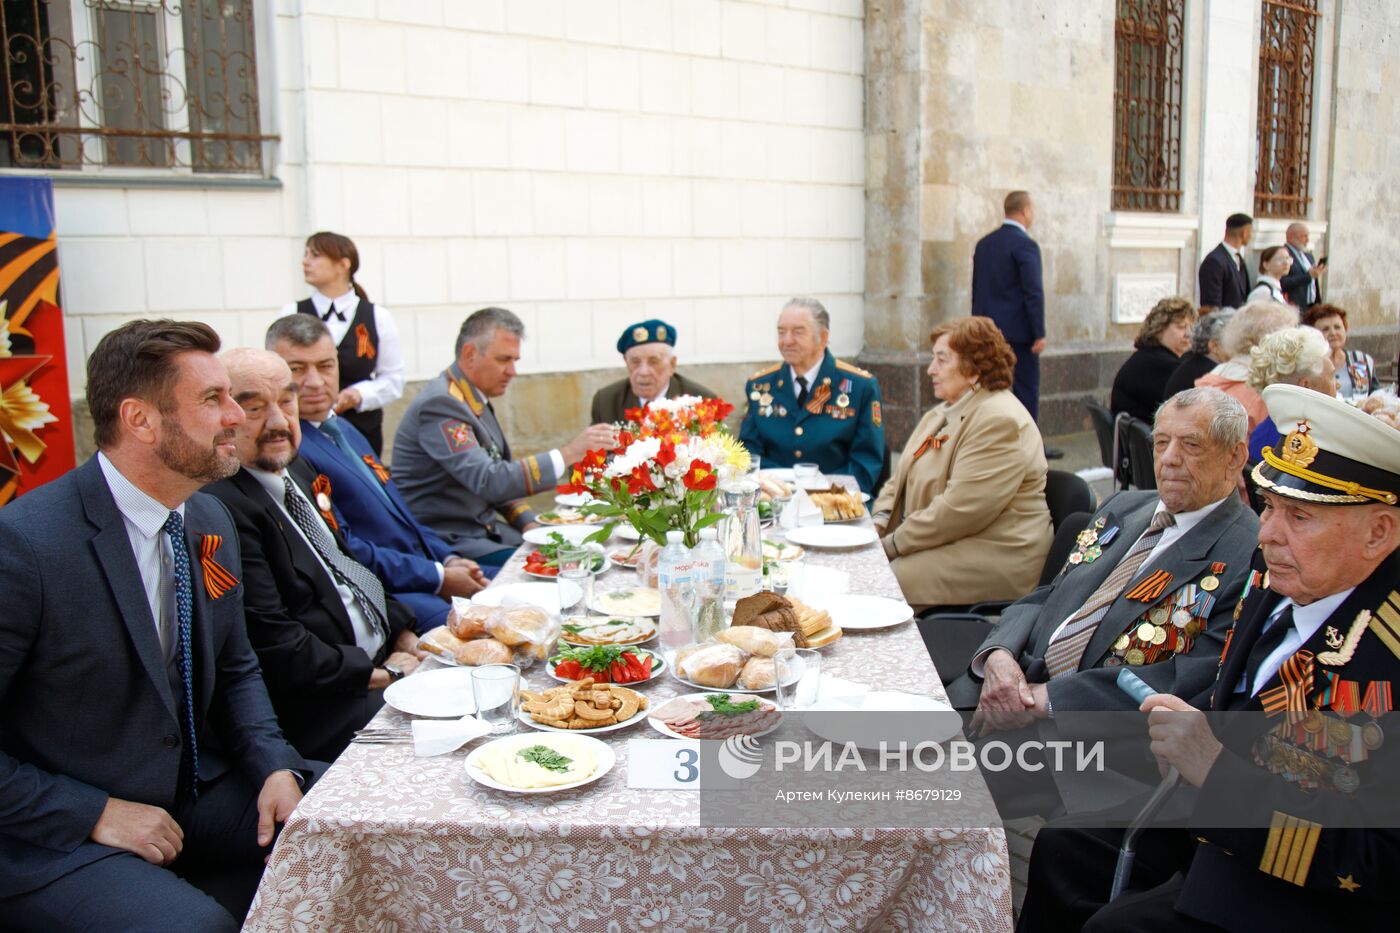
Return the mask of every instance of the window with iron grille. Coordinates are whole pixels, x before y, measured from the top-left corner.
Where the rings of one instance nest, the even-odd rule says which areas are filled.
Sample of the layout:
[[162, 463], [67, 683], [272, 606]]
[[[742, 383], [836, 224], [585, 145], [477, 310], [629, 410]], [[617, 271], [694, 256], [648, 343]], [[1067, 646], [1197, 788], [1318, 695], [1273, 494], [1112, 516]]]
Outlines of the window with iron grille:
[[1320, 19], [1319, 0], [1263, 0], [1259, 69], [1255, 211], [1256, 216], [1304, 217], [1308, 209], [1316, 34]]
[[278, 137], [261, 134], [253, 0], [0, 0], [0, 167], [43, 170], [156, 169], [176, 172], [262, 174], [264, 145]]
[[1185, 0], [1118, 0], [1115, 22], [1115, 128], [1112, 206], [1117, 211], [1178, 212], [1181, 200], [1181, 145], [1184, 14]]

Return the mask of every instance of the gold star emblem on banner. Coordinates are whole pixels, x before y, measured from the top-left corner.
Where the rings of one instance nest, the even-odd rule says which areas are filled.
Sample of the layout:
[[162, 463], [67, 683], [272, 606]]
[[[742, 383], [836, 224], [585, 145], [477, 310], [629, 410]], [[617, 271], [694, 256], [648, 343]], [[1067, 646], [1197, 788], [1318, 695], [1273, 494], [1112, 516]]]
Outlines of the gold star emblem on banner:
[[1337, 876], [1340, 888], [1349, 893], [1354, 892], [1362, 886], [1353, 880], [1353, 875], [1349, 873], [1347, 876]]

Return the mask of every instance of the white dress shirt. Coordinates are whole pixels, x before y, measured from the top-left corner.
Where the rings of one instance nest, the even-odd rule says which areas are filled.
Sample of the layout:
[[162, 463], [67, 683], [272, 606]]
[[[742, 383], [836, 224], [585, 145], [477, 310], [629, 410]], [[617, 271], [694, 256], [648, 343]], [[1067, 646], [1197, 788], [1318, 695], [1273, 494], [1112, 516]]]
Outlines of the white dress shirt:
[[1020, 222], [1011, 218], [1004, 218], [1002, 222], [1003, 226], [1010, 225], [1018, 228], [1024, 232], [1028, 232], [1025, 226]]
[[1241, 250], [1222, 240], [1221, 244], [1226, 250], [1232, 258], [1239, 270], [1246, 270]]
[[[173, 633], [176, 612], [172, 545], [163, 528], [172, 510], [131, 483], [102, 452], [97, 455], [102, 472], [124, 522], [164, 657], [168, 661], [172, 658], [176, 640]], [[184, 518], [184, 503], [174, 509]]]
[[800, 374], [806, 381], [809, 394], [815, 390], [818, 376], [824, 357], [824, 353], [815, 365], [804, 373], [799, 374], [791, 364], [788, 368], [794, 389], [794, 396], [800, 395], [800, 385], [797, 380]]
[[[283, 477], [287, 475], [285, 470], [273, 473], [245, 466], [246, 470], [260, 483], [288, 519], [288, 523], [306, 543], [336, 589], [351, 621], [356, 643], [371, 659], [375, 658], [384, 643], [384, 637], [378, 628], [364, 614], [352, 590], [337, 577], [321, 558], [315, 547], [301, 530], [286, 508], [285, 502], [286, 486]], [[296, 494], [308, 503], [315, 520], [321, 523], [330, 535], [318, 508], [304, 494], [294, 481], [292, 487]]]
[[[1263, 660], [1254, 675], [1252, 696], [1257, 695], [1263, 685], [1273, 677], [1285, 661], [1313, 636], [1316, 632], [1352, 593], [1356, 587], [1351, 587], [1339, 593], [1327, 596], [1307, 605], [1297, 605], [1289, 597], [1282, 600], [1270, 615], [1269, 627], [1273, 625], [1281, 613], [1289, 607], [1293, 606], [1293, 624], [1278, 647]], [[1236, 692], [1242, 692], [1245, 684], [1238, 684]]]
[[[391, 313], [382, 305], [374, 304], [374, 321], [379, 340], [372, 377], [340, 388], [355, 388], [360, 394], [362, 400], [358, 410], [367, 411], [382, 408], [403, 396], [405, 373], [400, 335]], [[324, 317], [332, 304], [344, 317], [344, 321], [334, 315], [324, 321], [337, 348], [346, 337], [360, 299], [353, 290], [333, 299], [315, 290], [310, 298], [319, 316]], [[297, 313], [297, 303], [284, 304], [279, 317]]]
[[1288, 304], [1287, 298], [1281, 287], [1280, 280], [1262, 273], [1257, 279], [1257, 283], [1247, 296], [1247, 301], [1272, 301], [1283, 304]]

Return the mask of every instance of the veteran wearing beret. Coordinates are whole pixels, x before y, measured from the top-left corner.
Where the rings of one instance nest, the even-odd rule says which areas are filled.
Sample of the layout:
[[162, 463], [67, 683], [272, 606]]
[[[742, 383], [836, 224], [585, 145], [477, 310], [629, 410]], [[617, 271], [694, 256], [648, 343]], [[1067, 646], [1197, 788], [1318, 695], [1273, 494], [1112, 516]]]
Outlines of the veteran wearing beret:
[[1142, 704], [1153, 753], [1163, 766], [1172, 765], [1193, 791], [1190, 830], [1155, 830], [1150, 840], [1154, 858], [1136, 863], [1128, 892], [1094, 912], [1106, 900], [1122, 831], [1047, 829], [1037, 837], [1020, 929], [1151, 930], [1383, 929], [1393, 925], [1400, 901], [1394, 882], [1400, 875], [1400, 822], [1394, 783], [1400, 752], [1393, 706], [1400, 668], [1400, 432], [1336, 399], [1296, 386], [1272, 385], [1261, 393], [1268, 412], [1285, 436], [1252, 471], [1265, 504], [1258, 537], [1263, 563], [1253, 574], [1223, 653], [1208, 707], [1236, 714], [1227, 719], [1207, 717], [1175, 696], [1151, 695]]
[[766, 466], [789, 467], [798, 462], [817, 464], [824, 473], [851, 474], [865, 493], [872, 493], [883, 463], [885, 440], [880, 408], [880, 390], [876, 378], [867, 371], [835, 358], [828, 348], [830, 318], [824, 306], [814, 298], [793, 298], [784, 306], [777, 321], [778, 346], [783, 362], [756, 372], [745, 384], [747, 408], [739, 436], [749, 451], [762, 457]]
[[617, 349], [623, 356], [628, 372], [627, 378], [608, 384], [597, 391], [592, 399], [591, 420], [595, 423], [616, 423], [624, 420], [624, 412], [630, 408], [638, 408], [662, 399], [690, 395], [706, 398], [719, 397], [714, 391], [676, 372], [677, 359], [675, 351], [676, 331], [671, 325], [657, 318], [633, 324], [624, 331], [617, 341]]

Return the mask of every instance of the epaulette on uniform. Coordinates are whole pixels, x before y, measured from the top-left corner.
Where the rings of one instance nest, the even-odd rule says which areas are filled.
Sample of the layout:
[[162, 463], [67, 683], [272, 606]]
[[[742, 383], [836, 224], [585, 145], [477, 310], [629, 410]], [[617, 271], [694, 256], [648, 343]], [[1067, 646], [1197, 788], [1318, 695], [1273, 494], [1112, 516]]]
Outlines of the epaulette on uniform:
[[757, 372], [749, 377], [749, 381], [769, 375], [781, 369], [784, 364], [779, 362]]
[[835, 359], [835, 366], [841, 370], [853, 373], [863, 378], [870, 379], [874, 378], [873, 374], [852, 364], [839, 359]]

